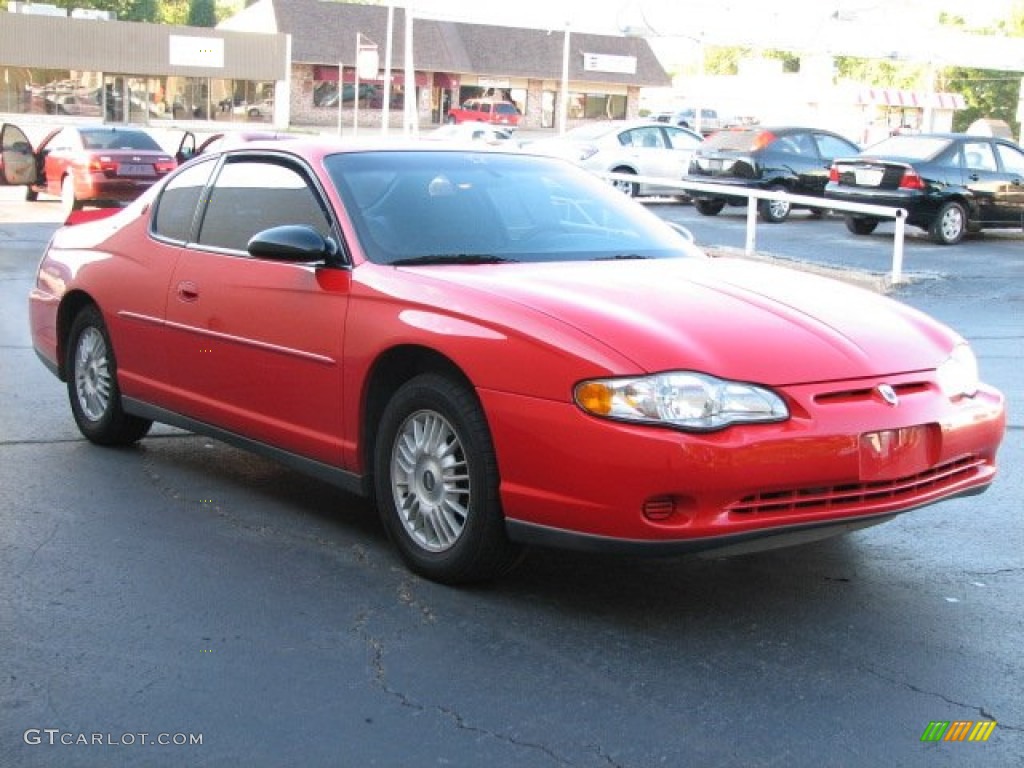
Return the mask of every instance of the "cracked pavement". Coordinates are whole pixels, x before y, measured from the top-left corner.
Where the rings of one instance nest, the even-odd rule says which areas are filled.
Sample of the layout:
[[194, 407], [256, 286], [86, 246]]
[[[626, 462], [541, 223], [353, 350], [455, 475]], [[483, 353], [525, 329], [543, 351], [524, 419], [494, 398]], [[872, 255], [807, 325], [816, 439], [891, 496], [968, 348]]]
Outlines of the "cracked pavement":
[[[654, 766], [1007, 766], [1024, 764], [1024, 561], [1021, 336], [1020, 257], [972, 266], [962, 302], [953, 278], [918, 283], [900, 291], [901, 298], [954, 324], [977, 345], [984, 373], [1010, 397], [1012, 426], [1001, 454], [1003, 474], [989, 493], [911, 512], [887, 524], [805, 547], [730, 559], [631, 559], [534, 550], [516, 573], [494, 586], [455, 590], [421, 580], [404, 570], [369, 505], [332, 487], [209, 439], [161, 427], [134, 449], [106, 450], [87, 445], [74, 430], [63, 387], [38, 363], [28, 343], [24, 298], [51, 224], [10, 220], [11, 203], [0, 204], [0, 373], [0, 766], [437, 766], [650, 768]], [[30, 727], [74, 734], [202, 733], [203, 744], [191, 746], [29, 745], [23, 737]], [[987, 743], [920, 742], [930, 721], [989, 720], [999, 721]]]

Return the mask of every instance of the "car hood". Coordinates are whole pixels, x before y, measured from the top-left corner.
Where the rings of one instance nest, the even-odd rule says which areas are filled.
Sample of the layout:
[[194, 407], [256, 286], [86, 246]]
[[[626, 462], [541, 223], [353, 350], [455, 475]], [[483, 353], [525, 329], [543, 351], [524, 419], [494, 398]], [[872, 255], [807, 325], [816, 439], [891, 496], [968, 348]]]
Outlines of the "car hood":
[[780, 385], [878, 376], [932, 369], [947, 357], [959, 337], [945, 326], [902, 304], [855, 286], [795, 270], [732, 259], [676, 259], [664, 260], [457, 267], [415, 268], [432, 278], [490, 294], [485, 306], [507, 318], [510, 302], [577, 329], [635, 364], [638, 372], [697, 369], [728, 378]]

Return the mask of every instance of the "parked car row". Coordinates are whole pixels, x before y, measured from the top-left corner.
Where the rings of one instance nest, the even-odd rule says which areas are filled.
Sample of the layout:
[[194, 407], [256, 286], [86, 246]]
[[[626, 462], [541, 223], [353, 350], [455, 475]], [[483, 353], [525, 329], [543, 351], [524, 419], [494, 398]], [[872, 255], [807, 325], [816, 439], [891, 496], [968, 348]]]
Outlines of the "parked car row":
[[[1024, 150], [1004, 138], [954, 133], [895, 135], [864, 150], [839, 134], [821, 129], [792, 126], [741, 126], [721, 129], [705, 137], [689, 129], [656, 120], [590, 122], [559, 136], [524, 143], [514, 140], [514, 126], [476, 120], [460, 120], [423, 136], [427, 138], [524, 147], [532, 153], [561, 157], [593, 172], [619, 176], [611, 182], [628, 196], [665, 195], [691, 199], [700, 214], [713, 217], [729, 205], [747, 205], [746, 190], [776, 191], [843, 202], [866, 203], [907, 210], [907, 224], [924, 230], [939, 244], [956, 244], [968, 233], [990, 228], [1021, 228], [1024, 221]], [[27, 199], [34, 201], [41, 192], [61, 197], [66, 214], [88, 204], [120, 204], [134, 199], [177, 165], [214, 146], [288, 136], [267, 131], [244, 134], [218, 134], [197, 147], [195, 136], [187, 132], [173, 158], [143, 128], [99, 124], [66, 126], [52, 131], [35, 149], [18, 126], [3, 125], [0, 169], [7, 168], [8, 183], [25, 184]], [[758, 217], [769, 223], [783, 222], [797, 206], [779, 198], [758, 201]], [[844, 217], [848, 230], [855, 235], [870, 235], [885, 217], [851, 212]], [[693, 190], [657, 183], [651, 179], [681, 179], [715, 187], [722, 191]], [[828, 207], [801, 206], [820, 216]], [[473, 106], [498, 104], [493, 100], [477, 99]]]

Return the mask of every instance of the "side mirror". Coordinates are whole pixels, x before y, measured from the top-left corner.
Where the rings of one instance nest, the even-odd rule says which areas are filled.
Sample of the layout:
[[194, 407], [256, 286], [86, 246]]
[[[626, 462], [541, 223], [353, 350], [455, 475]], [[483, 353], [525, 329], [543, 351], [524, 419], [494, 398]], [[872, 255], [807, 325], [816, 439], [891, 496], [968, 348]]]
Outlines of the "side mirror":
[[340, 264], [338, 243], [332, 238], [325, 238], [312, 227], [303, 225], [284, 225], [267, 229], [257, 233], [248, 241], [247, 250], [252, 257], [291, 262], [311, 262], [322, 261], [334, 267]]

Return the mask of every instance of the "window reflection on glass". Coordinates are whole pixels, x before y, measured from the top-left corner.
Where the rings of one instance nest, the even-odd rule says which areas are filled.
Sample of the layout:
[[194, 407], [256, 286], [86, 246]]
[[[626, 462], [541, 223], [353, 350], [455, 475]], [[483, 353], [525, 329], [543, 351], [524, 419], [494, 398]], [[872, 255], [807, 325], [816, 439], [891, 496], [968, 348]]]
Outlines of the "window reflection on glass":
[[92, 71], [15, 67], [5, 67], [0, 83], [0, 110], [12, 114], [40, 114], [92, 118], [106, 122], [143, 124], [174, 120], [220, 120], [244, 122], [269, 122], [274, 115], [274, 83], [270, 81], [237, 80], [213, 78], [104, 73]]

